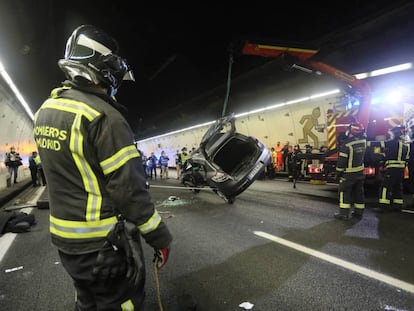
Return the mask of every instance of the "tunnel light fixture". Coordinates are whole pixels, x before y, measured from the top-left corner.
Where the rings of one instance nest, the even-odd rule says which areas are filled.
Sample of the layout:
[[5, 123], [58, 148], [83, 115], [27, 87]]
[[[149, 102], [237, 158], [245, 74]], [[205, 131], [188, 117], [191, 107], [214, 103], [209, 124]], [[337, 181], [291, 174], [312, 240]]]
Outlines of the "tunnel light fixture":
[[413, 68], [413, 63], [409, 62], [410, 63], [405, 63], [389, 67], [379, 69], [368, 72], [356, 74], [354, 76], [358, 79], [365, 79], [371, 77], [379, 76], [388, 74], [401, 71], [408, 70]]
[[12, 91], [31, 119], [32, 121], [34, 120], [34, 116], [29, 106], [20, 92], [9, 75], [5, 69], [2, 62], [0, 60], [0, 73], [3, 78], [9, 86]]

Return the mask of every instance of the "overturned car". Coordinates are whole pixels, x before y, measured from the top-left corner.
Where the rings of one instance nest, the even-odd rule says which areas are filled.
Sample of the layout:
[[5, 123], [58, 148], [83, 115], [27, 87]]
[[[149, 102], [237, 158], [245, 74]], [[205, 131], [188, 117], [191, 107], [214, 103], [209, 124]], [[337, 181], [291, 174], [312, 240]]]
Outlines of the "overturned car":
[[240, 194], [250, 186], [264, 171], [270, 160], [270, 151], [259, 141], [253, 137], [244, 135], [236, 132], [234, 113], [217, 120], [208, 130], [204, 135], [198, 148], [192, 152], [190, 156], [183, 165], [181, 176], [181, 182], [192, 191], [198, 193], [202, 187], [209, 187], [217, 194], [230, 204], [234, 203], [236, 196]]

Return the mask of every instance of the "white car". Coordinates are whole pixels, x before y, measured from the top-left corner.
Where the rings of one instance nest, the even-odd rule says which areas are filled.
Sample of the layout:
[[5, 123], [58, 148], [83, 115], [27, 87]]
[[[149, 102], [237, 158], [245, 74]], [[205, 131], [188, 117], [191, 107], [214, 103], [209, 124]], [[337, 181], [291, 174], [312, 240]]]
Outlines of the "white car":
[[192, 152], [190, 158], [184, 163], [181, 175], [181, 182], [195, 193], [200, 192], [199, 188], [208, 186], [226, 201], [230, 204], [234, 203], [236, 197], [250, 186], [264, 171], [270, 160], [270, 152], [260, 141], [253, 137], [237, 133], [235, 126], [235, 118], [233, 113], [217, 120], [204, 135], [198, 149]]

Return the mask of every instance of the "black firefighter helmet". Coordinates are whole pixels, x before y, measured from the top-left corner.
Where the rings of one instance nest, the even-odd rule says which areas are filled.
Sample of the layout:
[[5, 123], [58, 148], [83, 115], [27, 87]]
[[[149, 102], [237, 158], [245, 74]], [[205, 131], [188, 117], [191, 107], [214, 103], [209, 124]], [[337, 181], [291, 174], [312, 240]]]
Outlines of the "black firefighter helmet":
[[353, 136], [357, 136], [357, 137], [361, 136], [365, 134], [365, 130], [364, 126], [360, 123], [356, 121], [353, 121], [348, 127], [345, 133], [348, 137], [352, 134]]
[[108, 89], [108, 95], [112, 96], [115, 95], [123, 80], [130, 80], [135, 81], [132, 72], [127, 63], [126, 60], [117, 55], [119, 48], [117, 41], [99, 28], [91, 25], [82, 25], [75, 29], [67, 41], [64, 58], [58, 61], [59, 68], [65, 73], [67, 79], [75, 83], [80, 83], [96, 85], [101, 84]]
[[407, 131], [405, 126], [401, 125], [393, 127], [389, 131], [390, 138], [391, 140], [396, 139], [400, 139], [404, 136], [406, 135]]

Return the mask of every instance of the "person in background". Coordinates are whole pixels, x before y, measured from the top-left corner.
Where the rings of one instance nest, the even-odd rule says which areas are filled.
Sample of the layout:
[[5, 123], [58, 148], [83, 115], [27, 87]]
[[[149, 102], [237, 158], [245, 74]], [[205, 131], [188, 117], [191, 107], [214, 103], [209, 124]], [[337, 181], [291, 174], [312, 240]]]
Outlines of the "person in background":
[[160, 156], [159, 159], [159, 163], [161, 171], [160, 176], [161, 179], [168, 179], [168, 168], [169, 158], [165, 151], [162, 151]]
[[189, 157], [189, 154], [187, 152], [187, 148], [185, 147], [184, 146], [181, 150], [181, 165], [184, 165], [186, 161]]
[[293, 187], [296, 188], [296, 182], [299, 178], [301, 176], [302, 160], [299, 156], [303, 153], [302, 152], [299, 145], [298, 144], [294, 145], [291, 153], [289, 153], [288, 160], [288, 174], [289, 180], [293, 181]]
[[179, 179], [181, 174], [181, 168], [182, 164], [181, 161], [181, 155], [178, 149], [176, 151], [175, 157], [175, 161], [176, 169], [177, 179]]
[[[74, 30], [67, 41], [64, 58], [57, 62], [67, 79], [60, 87], [55, 89], [34, 115], [34, 136], [47, 180], [50, 211], [49, 219], [52, 244], [57, 247], [62, 265], [73, 281], [76, 292], [74, 309], [78, 311], [95, 310], [142, 310], [145, 293], [145, 265], [141, 237], [154, 251], [154, 269], [161, 269], [168, 259], [172, 236], [166, 224], [156, 209], [147, 188], [147, 180], [144, 173], [140, 155], [134, 143], [134, 135], [123, 114], [126, 108], [116, 101], [115, 95], [124, 79], [133, 80], [132, 72], [125, 59], [118, 55], [118, 43], [105, 32], [93, 25], [82, 25]], [[52, 139], [56, 144], [42, 144]], [[46, 129], [56, 129], [59, 135]]]
[[365, 207], [364, 183], [365, 179], [364, 166], [364, 159], [367, 145], [364, 127], [359, 122], [355, 121], [348, 126], [345, 137], [341, 137], [339, 141], [339, 150], [336, 171], [339, 182], [338, 188], [339, 204], [339, 211], [333, 215], [337, 220], [349, 220], [352, 204], [354, 208], [352, 216], [358, 219], [362, 218]]
[[305, 153], [307, 156], [306, 160], [305, 161], [304, 167], [305, 171], [305, 175], [308, 176], [309, 176], [309, 164], [310, 166], [313, 162], [312, 158], [312, 152], [313, 148], [310, 144], [306, 144], [305, 147]]
[[18, 169], [22, 164], [22, 158], [21, 158], [19, 153], [16, 152], [15, 147], [10, 147], [10, 152], [6, 153], [5, 165], [8, 167], [8, 170], [11, 180], [13, 180], [15, 184], [17, 183], [18, 173]]
[[275, 148], [276, 156], [275, 167], [275, 171], [277, 172], [282, 171], [284, 170], [283, 157], [283, 147], [280, 142], [281, 141], [277, 141]]
[[35, 161], [35, 159], [38, 155], [37, 151], [33, 151], [31, 156], [30, 156], [28, 161], [29, 163], [29, 169], [31, 174], [32, 186], [34, 187], [38, 186], [38, 170], [37, 165]]
[[282, 162], [283, 167], [283, 171], [286, 172], [288, 168], [288, 158], [290, 154], [292, 151], [292, 146], [291, 146], [289, 141], [286, 141], [286, 142], [282, 149], [282, 158], [283, 164]]
[[147, 158], [144, 152], [138, 148], [138, 144], [136, 142], [135, 145], [142, 161], [142, 165], [144, 170], [145, 176], [148, 177], [147, 164]]
[[389, 140], [385, 141], [367, 141], [368, 146], [379, 147], [383, 148], [385, 152], [385, 172], [379, 190], [379, 194], [378, 207], [374, 208], [373, 210], [380, 213], [394, 211], [401, 211], [404, 203], [403, 198], [403, 187], [404, 171], [410, 156], [410, 145], [405, 143], [406, 129], [404, 126], [397, 126], [389, 130]]
[[[35, 162], [37, 167], [37, 179], [42, 181], [42, 186], [46, 186], [46, 179], [42, 165], [41, 160], [39, 155], [37, 155], [34, 159]], [[39, 183], [40, 185], [40, 182]]]
[[140, 155], [141, 153], [142, 164], [144, 172], [146, 177], [149, 177], [148, 166], [148, 159], [146, 155], [144, 154], [146, 153], [141, 152]]
[[273, 179], [275, 176], [275, 172], [277, 172], [277, 154], [274, 147], [271, 147], [270, 150], [271, 160], [269, 164], [266, 168], [267, 168], [267, 176], [271, 179]]
[[157, 172], [156, 167], [157, 169], [158, 160], [154, 153], [155, 152], [151, 152], [150, 156], [148, 158], [147, 162], [148, 170], [149, 172], [148, 177], [156, 179], [157, 177]]

